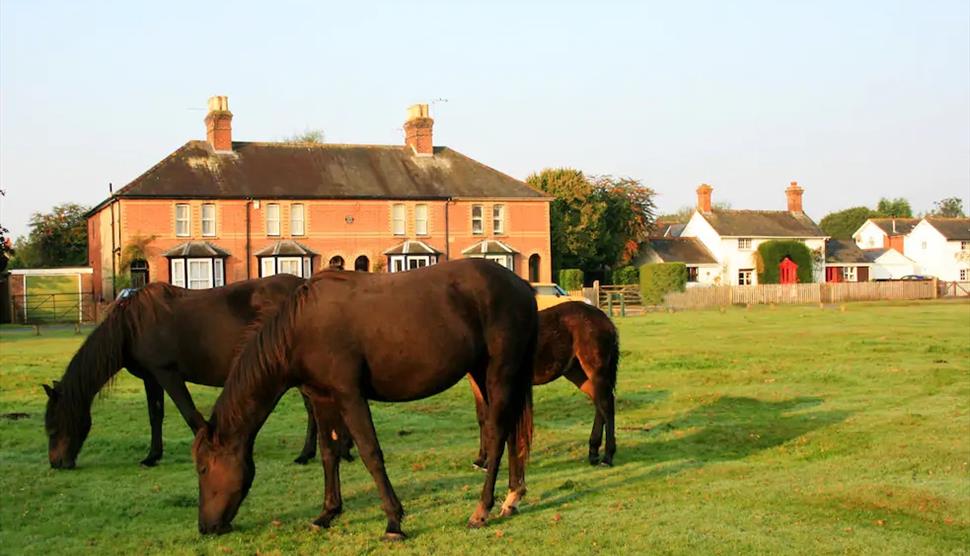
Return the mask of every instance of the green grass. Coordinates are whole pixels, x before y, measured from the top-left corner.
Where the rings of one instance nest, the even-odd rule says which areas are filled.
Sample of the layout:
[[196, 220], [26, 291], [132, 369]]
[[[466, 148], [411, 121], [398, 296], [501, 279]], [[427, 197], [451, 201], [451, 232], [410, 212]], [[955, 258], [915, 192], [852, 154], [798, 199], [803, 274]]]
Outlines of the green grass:
[[[81, 339], [69, 331], [34, 336], [8, 328], [0, 329], [0, 413], [27, 412], [26, 419], [0, 418], [0, 550], [4, 553], [309, 553], [480, 554], [757, 553], [966, 553], [970, 540], [970, 306], [966, 303], [848, 304], [845, 309], [790, 307], [648, 315], [619, 321], [623, 357], [618, 386], [618, 452], [616, 468], [590, 468], [584, 460], [592, 412], [590, 403], [565, 380], [536, 390], [536, 438], [522, 514], [474, 531], [463, 528], [481, 489], [482, 475], [469, 465], [478, 447], [471, 394], [464, 382], [438, 397], [405, 405], [374, 404], [374, 412], [392, 480], [409, 515], [403, 524], [411, 539], [397, 546], [378, 541], [385, 525], [375, 487], [359, 461], [343, 466], [345, 512], [330, 530], [312, 531], [308, 523], [320, 512], [323, 476], [318, 462], [303, 468], [290, 463], [301, 445], [305, 414], [296, 393], [288, 393], [257, 439], [255, 485], [235, 521], [236, 533], [204, 539], [196, 531], [197, 482], [190, 458], [190, 433], [167, 401], [166, 454], [158, 468], [142, 469], [136, 463], [148, 450], [147, 414], [141, 384], [124, 373], [109, 395], [95, 404], [93, 429], [75, 471], [52, 471], [47, 464], [40, 383], [58, 377]], [[207, 414], [218, 391], [194, 386], [199, 404]]]

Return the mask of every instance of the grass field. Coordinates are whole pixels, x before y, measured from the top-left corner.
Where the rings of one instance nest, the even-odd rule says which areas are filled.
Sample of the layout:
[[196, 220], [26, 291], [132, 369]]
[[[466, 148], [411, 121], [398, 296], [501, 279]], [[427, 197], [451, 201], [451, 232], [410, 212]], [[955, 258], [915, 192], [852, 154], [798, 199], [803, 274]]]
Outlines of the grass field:
[[[290, 463], [302, 443], [304, 411], [296, 393], [288, 393], [256, 441], [256, 483], [235, 521], [236, 533], [204, 539], [197, 532], [197, 483], [190, 456], [190, 432], [167, 401], [166, 454], [159, 467], [143, 470], [136, 463], [148, 450], [147, 415], [141, 383], [124, 373], [109, 395], [95, 404], [92, 432], [73, 472], [49, 469], [43, 423], [44, 395], [38, 383], [58, 377], [81, 340], [70, 331], [34, 336], [5, 327], [0, 334], [0, 549], [4, 554], [143, 553], [292, 553], [495, 554], [801, 553], [902, 554], [966, 553], [970, 540], [970, 303], [914, 303], [910, 304], [852, 304], [839, 308], [789, 307], [650, 315], [620, 321], [622, 357], [618, 387], [618, 452], [614, 468], [590, 468], [584, 461], [592, 411], [589, 401], [565, 381], [536, 389], [536, 438], [522, 514], [473, 531], [463, 527], [481, 491], [482, 475], [470, 466], [478, 445], [472, 398], [465, 382], [437, 397], [408, 404], [374, 404], [374, 414], [392, 480], [409, 516], [403, 524], [410, 537], [404, 544], [380, 543], [384, 522], [375, 487], [359, 461], [343, 465], [344, 513], [328, 531], [309, 528], [322, 502], [322, 472], [317, 462], [304, 468]], [[217, 390], [194, 387], [198, 402], [207, 415]]]

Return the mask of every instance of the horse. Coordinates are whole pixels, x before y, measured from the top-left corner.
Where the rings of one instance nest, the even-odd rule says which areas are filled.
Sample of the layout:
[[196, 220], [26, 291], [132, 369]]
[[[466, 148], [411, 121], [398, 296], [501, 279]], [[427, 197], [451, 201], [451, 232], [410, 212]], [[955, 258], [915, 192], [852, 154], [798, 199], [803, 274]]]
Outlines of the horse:
[[[595, 414], [589, 442], [589, 464], [611, 466], [616, 451], [614, 417], [614, 395], [619, 355], [618, 333], [613, 323], [602, 311], [583, 302], [567, 302], [539, 311], [539, 334], [534, 369], [533, 384], [537, 386], [546, 384], [564, 376], [594, 402]], [[476, 404], [476, 412], [481, 432], [483, 428], [486, 407], [482, 394], [474, 381], [470, 381]], [[480, 433], [480, 452], [473, 465], [482, 470], [485, 463], [485, 437]], [[601, 460], [598, 456], [605, 428], [606, 440], [605, 454]]]
[[192, 448], [199, 481], [198, 527], [201, 534], [220, 534], [232, 531], [232, 521], [256, 477], [253, 450], [256, 435], [285, 391], [297, 385], [310, 396], [317, 418], [325, 481], [324, 509], [314, 523], [325, 528], [341, 511], [336, 468], [327, 439], [340, 438], [337, 434], [327, 435], [326, 410], [335, 408], [358, 448], [358, 454], [375, 481], [387, 520], [385, 540], [404, 540], [401, 522], [405, 512], [388, 478], [367, 400], [402, 402], [425, 398], [446, 390], [469, 372], [489, 404], [484, 424], [488, 470], [479, 502], [467, 526], [484, 527], [494, 503], [494, 488], [506, 441], [509, 448], [509, 493], [502, 506], [501, 517], [513, 514], [525, 493], [525, 467], [532, 441], [532, 366], [539, 326], [532, 286], [497, 263], [480, 259], [463, 259], [399, 273], [371, 274], [334, 271], [316, 274], [285, 301], [242, 346], [208, 422], [201, 425]]
[[[162, 456], [163, 391], [167, 392], [194, 434], [205, 419], [195, 407], [185, 382], [221, 387], [226, 379], [235, 350], [248, 327], [262, 314], [274, 311], [281, 301], [305, 281], [293, 275], [278, 275], [273, 277], [239, 282], [215, 289], [191, 290], [156, 282], [113, 304], [105, 320], [95, 328], [72, 358], [60, 380], [43, 387], [48, 396], [45, 424], [49, 440], [49, 463], [55, 469], [73, 468], [91, 426], [91, 408], [95, 395], [112, 380], [122, 367], [144, 381], [151, 431], [150, 452], [140, 463], [149, 467], [156, 465]], [[309, 419], [304, 447], [295, 462], [306, 463], [315, 454], [316, 426], [308, 398], [304, 397]], [[349, 458], [349, 446], [344, 446], [341, 454]]]

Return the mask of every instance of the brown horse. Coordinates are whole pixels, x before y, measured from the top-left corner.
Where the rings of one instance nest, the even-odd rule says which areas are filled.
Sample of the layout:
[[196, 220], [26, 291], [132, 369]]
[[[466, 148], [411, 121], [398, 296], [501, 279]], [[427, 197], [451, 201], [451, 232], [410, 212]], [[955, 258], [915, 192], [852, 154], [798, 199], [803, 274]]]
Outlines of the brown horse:
[[[254, 479], [253, 445], [257, 433], [286, 389], [298, 385], [311, 396], [318, 419], [335, 406], [358, 447], [359, 455], [377, 485], [387, 519], [386, 539], [402, 539], [403, 509], [388, 479], [367, 400], [402, 402], [428, 397], [451, 387], [468, 371], [489, 402], [484, 426], [488, 469], [479, 504], [468, 524], [473, 528], [483, 526], [494, 503], [494, 487], [506, 440], [509, 444], [509, 491], [501, 515], [512, 514], [525, 491], [525, 463], [531, 444], [531, 381], [538, 320], [532, 288], [524, 281], [492, 261], [464, 259], [402, 273], [378, 274], [323, 272], [313, 277], [281, 306], [242, 347], [209, 422], [198, 431], [193, 449], [199, 480], [199, 529], [202, 534], [227, 532]], [[320, 434], [326, 485], [325, 508], [315, 523], [326, 527], [341, 510], [335, 469], [329, 466], [325, 439], [340, 435]], [[320, 423], [322, 432], [328, 431], [325, 418]]]
[[[564, 376], [592, 400], [595, 407], [595, 415], [589, 442], [589, 464], [612, 465], [615, 452], [614, 395], [619, 355], [618, 333], [612, 321], [601, 310], [581, 302], [567, 302], [539, 311], [539, 332], [533, 380], [534, 385], [544, 385]], [[476, 411], [481, 431], [487, 408], [480, 391], [474, 381], [470, 381], [476, 404]], [[484, 435], [481, 435], [479, 456], [473, 464], [482, 469], [485, 462]], [[604, 428], [606, 435], [605, 455], [600, 461], [599, 454]]]
[[[144, 381], [151, 427], [151, 449], [141, 465], [154, 466], [162, 456], [163, 391], [167, 392], [194, 433], [205, 420], [198, 412], [186, 387], [186, 382], [221, 387], [226, 379], [234, 353], [246, 330], [260, 315], [271, 312], [305, 280], [291, 275], [280, 275], [270, 278], [238, 282], [224, 287], [206, 290], [189, 290], [161, 283], [152, 283], [131, 296], [115, 303], [105, 320], [93, 331], [70, 361], [62, 378], [51, 386], [43, 385], [48, 397], [45, 420], [49, 443], [49, 460], [52, 468], [73, 468], [91, 426], [91, 406], [95, 396], [123, 367]], [[304, 398], [309, 417], [305, 444], [297, 462], [306, 463], [315, 453], [316, 422], [311, 415], [309, 401]]]

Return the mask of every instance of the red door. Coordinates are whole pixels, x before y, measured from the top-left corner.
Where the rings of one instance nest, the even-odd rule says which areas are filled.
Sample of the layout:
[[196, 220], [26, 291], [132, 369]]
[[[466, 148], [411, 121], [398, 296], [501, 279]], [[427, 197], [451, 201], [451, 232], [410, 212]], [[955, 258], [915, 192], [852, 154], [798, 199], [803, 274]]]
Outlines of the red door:
[[787, 256], [779, 265], [779, 282], [782, 284], [793, 284], [797, 283], [797, 271], [798, 265]]
[[841, 267], [826, 267], [826, 282], [831, 283], [836, 283], [842, 281], [842, 274]]

